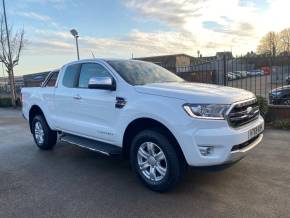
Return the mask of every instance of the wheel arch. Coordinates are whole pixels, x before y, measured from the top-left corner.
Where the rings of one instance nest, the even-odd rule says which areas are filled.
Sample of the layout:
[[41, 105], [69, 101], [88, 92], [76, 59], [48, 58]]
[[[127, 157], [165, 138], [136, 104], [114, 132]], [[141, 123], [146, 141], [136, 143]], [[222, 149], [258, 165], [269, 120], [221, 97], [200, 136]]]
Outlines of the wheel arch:
[[29, 123], [31, 133], [32, 131], [32, 124], [33, 118], [37, 115], [42, 115], [44, 118], [46, 122], [47, 122], [44, 114], [42, 109], [37, 105], [32, 105], [29, 111]]
[[143, 117], [141, 118], [137, 118], [129, 123], [126, 128], [123, 137], [122, 145], [123, 149], [123, 154], [125, 157], [129, 157], [130, 147], [133, 139], [135, 135], [139, 133], [141, 131], [147, 129], [157, 129], [162, 133], [166, 135], [173, 144], [176, 151], [179, 155], [183, 162], [184, 160], [185, 162], [185, 158], [181, 148], [176, 138], [170, 130], [162, 123], [161, 122], [151, 118]]

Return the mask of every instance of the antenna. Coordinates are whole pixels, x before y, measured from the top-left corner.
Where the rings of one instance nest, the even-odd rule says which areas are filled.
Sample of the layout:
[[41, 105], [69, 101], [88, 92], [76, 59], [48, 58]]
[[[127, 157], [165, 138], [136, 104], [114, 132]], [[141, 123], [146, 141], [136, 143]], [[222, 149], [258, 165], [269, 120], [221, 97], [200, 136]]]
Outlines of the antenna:
[[95, 60], [95, 56], [93, 51], [91, 51], [92, 56]]

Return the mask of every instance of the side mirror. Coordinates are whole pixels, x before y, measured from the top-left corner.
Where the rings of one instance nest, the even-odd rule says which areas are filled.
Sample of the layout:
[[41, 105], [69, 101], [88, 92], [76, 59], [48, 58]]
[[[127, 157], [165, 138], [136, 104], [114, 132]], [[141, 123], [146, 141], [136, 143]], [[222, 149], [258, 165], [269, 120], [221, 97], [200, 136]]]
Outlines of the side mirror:
[[109, 90], [113, 91], [116, 90], [116, 84], [112, 77], [93, 77], [89, 79], [88, 88], [91, 89], [98, 89]]

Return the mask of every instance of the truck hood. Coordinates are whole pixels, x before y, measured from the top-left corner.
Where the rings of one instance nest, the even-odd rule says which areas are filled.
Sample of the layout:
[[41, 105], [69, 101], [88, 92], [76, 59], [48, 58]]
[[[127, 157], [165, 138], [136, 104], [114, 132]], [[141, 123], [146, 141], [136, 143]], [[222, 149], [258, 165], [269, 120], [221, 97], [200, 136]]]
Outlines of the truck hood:
[[254, 94], [246, 90], [229, 87], [209, 84], [201, 83], [195, 83], [183, 82], [177, 83], [173, 83], [155, 83], [135, 86], [135, 90], [140, 93], [151, 95], [155, 95], [160, 96], [180, 99], [185, 101], [188, 103], [202, 103], [225, 104], [230, 104], [239, 101], [256, 97]]

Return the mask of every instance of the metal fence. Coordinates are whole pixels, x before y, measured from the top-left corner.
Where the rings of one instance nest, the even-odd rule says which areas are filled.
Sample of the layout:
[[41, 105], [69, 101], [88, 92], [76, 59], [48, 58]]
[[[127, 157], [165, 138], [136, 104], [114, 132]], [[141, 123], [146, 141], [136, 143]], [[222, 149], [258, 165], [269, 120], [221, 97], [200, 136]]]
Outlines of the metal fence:
[[[46, 71], [46, 72], [37, 73], [20, 76], [15, 77], [15, 84], [16, 92], [17, 96], [20, 96], [21, 88], [26, 87], [37, 87], [41, 86], [42, 81], [43, 82], [50, 71]], [[0, 77], [0, 97], [9, 97], [11, 92], [11, 88], [9, 79], [4, 77]]]
[[[226, 55], [220, 58], [212, 59], [209, 61], [203, 61], [207, 59], [202, 59], [195, 64], [188, 66], [180, 66], [175, 68], [170, 68], [169, 70], [174, 71], [186, 80], [196, 82], [216, 84], [234, 87], [248, 90], [254, 93], [258, 96], [264, 96], [270, 103], [279, 104], [290, 104], [290, 55], [261, 57], [260, 56], [250, 57], [230, 57]], [[23, 81], [19, 81], [17, 85], [17, 92], [19, 95], [22, 86], [39, 86], [44, 79], [48, 72], [43, 72], [35, 74], [23, 76]], [[0, 85], [0, 97], [4, 95], [8, 95], [10, 91], [10, 87], [7, 83], [6, 85]], [[272, 90], [281, 87], [282, 91], [278, 90], [273, 92]], [[277, 95], [282, 93], [284, 95]]]
[[[290, 58], [289, 54], [284, 56], [268, 57], [241, 57], [231, 58], [224, 56], [223, 58], [214, 60], [209, 62], [199, 63], [194, 65], [177, 67], [176, 69], [176, 73], [188, 81], [217, 84], [249, 90], [259, 96], [263, 96], [272, 103], [283, 104], [290, 104]], [[272, 94], [276, 95], [282, 92], [284, 92], [283, 96], [272, 96]], [[281, 90], [272, 91], [272, 90], [281, 87]]]

